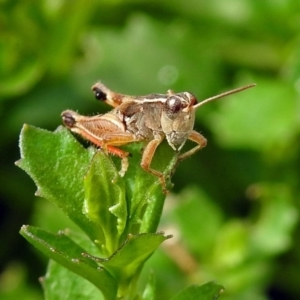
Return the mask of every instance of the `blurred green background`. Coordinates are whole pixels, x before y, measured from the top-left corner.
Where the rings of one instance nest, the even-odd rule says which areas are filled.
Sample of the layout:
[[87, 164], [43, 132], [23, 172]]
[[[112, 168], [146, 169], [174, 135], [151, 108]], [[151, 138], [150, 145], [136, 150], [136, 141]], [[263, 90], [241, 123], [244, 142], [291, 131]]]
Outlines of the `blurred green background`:
[[89, 87], [100, 79], [113, 90], [134, 95], [165, 92], [169, 89], [192, 92], [201, 100], [226, 90], [255, 82], [257, 87], [204, 106], [197, 113], [195, 128], [208, 138], [208, 146], [180, 165], [173, 179], [175, 186], [167, 200], [160, 229], [175, 237], [159, 250], [146, 265], [144, 277], [152, 270], [156, 276], [161, 299], [166, 299], [187, 285], [215, 280], [227, 288], [220, 299], [300, 299], [300, 238], [299, 217], [300, 149], [299, 104], [300, 82], [300, 4], [298, 0], [240, 0], [140, 1], [52, 0], [28, 1], [2, 0], [0, 4], [0, 110], [2, 122], [1, 142], [0, 196], [1, 200], [0, 299], [43, 299], [42, 290], [37, 279], [45, 273], [47, 260], [18, 234], [21, 224], [32, 224], [53, 232], [71, 225], [64, 216], [47, 202], [34, 196], [36, 188], [30, 178], [13, 164], [19, 159], [18, 138], [22, 125], [26, 123], [54, 131], [61, 123], [60, 112], [66, 109], [78, 110], [82, 114], [105, 113], [109, 108], [95, 101]]

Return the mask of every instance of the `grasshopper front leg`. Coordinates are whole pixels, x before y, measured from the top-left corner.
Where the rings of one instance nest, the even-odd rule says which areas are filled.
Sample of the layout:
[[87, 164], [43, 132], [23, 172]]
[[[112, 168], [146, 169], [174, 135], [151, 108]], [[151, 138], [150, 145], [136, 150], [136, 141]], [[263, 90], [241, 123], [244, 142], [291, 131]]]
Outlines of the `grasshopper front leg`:
[[[165, 174], [161, 172], [151, 168], [151, 163], [153, 159], [156, 150], [159, 145], [162, 141], [164, 137], [157, 135], [154, 139], [149, 142], [144, 150], [142, 157], [141, 163], [141, 167], [146, 171], [151, 174], [159, 178], [160, 182], [161, 182], [164, 193], [168, 192], [166, 187]], [[207, 140], [204, 136], [194, 130], [189, 134], [188, 139], [198, 144], [193, 148], [182, 154], [178, 156], [175, 162], [172, 167], [174, 169], [178, 163], [192, 155], [196, 152], [203, 148], [207, 145]]]
[[189, 134], [188, 139], [198, 144], [193, 148], [182, 154], [178, 157], [178, 163], [183, 160], [192, 155], [196, 152], [203, 148], [207, 145], [207, 141], [205, 137], [201, 134], [194, 130]]

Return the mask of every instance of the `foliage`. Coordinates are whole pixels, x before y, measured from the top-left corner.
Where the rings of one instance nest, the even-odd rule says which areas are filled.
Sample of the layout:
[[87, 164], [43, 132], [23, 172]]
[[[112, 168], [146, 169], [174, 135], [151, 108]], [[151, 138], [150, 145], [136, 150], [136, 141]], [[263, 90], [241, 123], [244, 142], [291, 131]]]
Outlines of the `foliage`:
[[[45, 273], [45, 259], [37, 255], [18, 235], [19, 227], [29, 223], [53, 233], [67, 227], [73, 232], [79, 230], [54, 207], [43, 199], [32, 197], [35, 187], [24, 174], [11, 166], [20, 156], [16, 146], [20, 129], [25, 122], [52, 131], [61, 123], [60, 112], [70, 108], [85, 114], [107, 111], [107, 107], [94, 103], [89, 88], [99, 78], [114, 90], [130, 94], [145, 94], [155, 92], [164, 92], [168, 89], [193, 92], [200, 100], [225, 90], [254, 82], [258, 84], [256, 88], [204, 106], [197, 113], [195, 128], [208, 138], [208, 147], [180, 164], [173, 179], [174, 187], [168, 198], [159, 229], [174, 235], [150, 259], [141, 275], [145, 287], [150, 269], [153, 269], [162, 299], [166, 299], [190, 284], [215, 280], [227, 287], [220, 299], [299, 299], [300, 293], [297, 276], [300, 265], [299, 216], [299, 122], [298, 113], [299, 91], [299, 2], [295, 0], [279, 1], [191, 1], [189, 5], [181, 1], [72, 1], [1, 1], [0, 74], [0, 110], [3, 126], [1, 145], [1, 230], [4, 239], [0, 253], [2, 271], [0, 296], [5, 299], [28, 295], [29, 299], [38, 299], [37, 278]], [[49, 272], [64, 272], [52, 262], [48, 267]], [[16, 260], [25, 274], [19, 277], [14, 264]], [[93, 153], [85, 152], [78, 160], [84, 160]], [[138, 152], [134, 158], [137, 165], [140, 157]], [[91, 286], [86, 292], [92, 294], [94, 290]], [[84, 218], [80, 217], [77, 221], [82, 225]]]
[[[116, 168], [110, 158], [103, 151], [97, 151], [93, 148], [85, 149], [76, 141], [67, 130], [61, 128], [53, 133], [25, 125], [20, 136], [21, 160], [16, 163], [33, 178], [38, 188], [38, 195], [51, 201], [59, 207], [86, 235], [66, 231], [55, 234], [30, 226], [23, 226], [20, 233], [38, 249], [59, 264], [94, 284], [102, 293], [104, 299], [138, 299], [136, 288], [138, 277], [145, 262], [163, 241], [169, 238], [162, 233], [155, 233], [160, 219], [164, 198], [162, 187], [158, 179], [142, 170], [138, 164], [131, 164], [131, 172], [123, 179], [119, 176]], [[73, 282], [69, 282], [70, 278], [62, 268], [52, 264], [43, 283], [47, 299], [61, 298], [65, 294], [68, 298], [99, 299], [99, 292], [90, 294], [90, 284], [85, 288], [86, 282], [76, 276]], [[211, 299], [218, 297], [221, 287], [211, 283], [208, 287], [190, 287], [178, 295], [175, 299], [183, 299], [197, 297]], [[166, 178], [172, 171], [178, 159], [171, 159], [169, 166], [165, 163], [169, 149], [165, 147], [165, 151], [161, 151], [160, 156], [156, 157], [156, 162], [166, 173]], [[82, 290], [70, 289], [66, 293], [65, 286], [80, 286]], [[150, 299], [155, 299], [156, 295], [153, 291]], [[96, 257], [91, 254], [95, 253], [101, 257]], [[61, 288], [56, 287], [61, 283]]]

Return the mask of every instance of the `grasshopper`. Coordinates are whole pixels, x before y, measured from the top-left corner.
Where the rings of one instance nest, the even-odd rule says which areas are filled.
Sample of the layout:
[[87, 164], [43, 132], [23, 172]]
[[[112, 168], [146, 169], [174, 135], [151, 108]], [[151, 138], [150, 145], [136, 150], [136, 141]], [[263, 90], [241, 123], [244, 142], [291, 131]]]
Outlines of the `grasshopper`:
[[203, 135], [193, 129], [194, 125], [196, 109], [208, 102], [236, 93], [254, 86], [255, 84], [248, 85], [222, 93], [204, 100], [199, 103], [194, 95], [188, 92], [176, 93], [169, 89], [166, 94], [151, 94], [143, 96], [132, 96], [120, 94], [112, 91], [99, 82], [91, 87], [96, 98], [104, 102], [113, 107], [113, 109], [107, 113], [93, 116], [83, 116], [71, 110], [64, 111], [61, 115], [65, 126], [75, 133], [111, 154], [121, 158], [121, 169], [118, 173], [123, 177], [128, 167], [128, 159], [129, 153], [119, 148], [119, 146], [135, 142], [146, 142], [140, 165], [146, 171], [158, 177], [162, 184], [164, 191], [166, 186], [164, 174], [157, 170], [151, 168], [151, 163], [157, 148], [165, 137], [169, 145], [177, 152], [181, 150], [187, 140], [195, 142], [196, 146], [178, 156], [178, 161], [185, 159], [206, 146], [207, 141]]

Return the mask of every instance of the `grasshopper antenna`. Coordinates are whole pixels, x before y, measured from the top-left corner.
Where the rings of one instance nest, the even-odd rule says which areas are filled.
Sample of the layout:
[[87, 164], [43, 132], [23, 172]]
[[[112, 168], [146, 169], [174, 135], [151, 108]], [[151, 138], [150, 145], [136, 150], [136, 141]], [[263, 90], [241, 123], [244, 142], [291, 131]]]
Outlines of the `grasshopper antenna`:
[[208, 98], [193, 106], [194, 109], [196, 109], [201, 106], [209, 102], [217, 99], [222, 98], [229, 95], [245, 90], [253, 87], [257, 85], [255, 84], [251, 84], [238, 88], [225, 92], [215, 96]]

